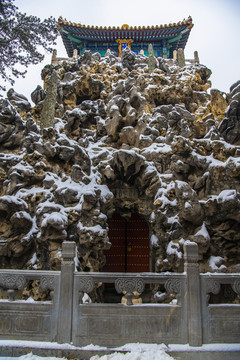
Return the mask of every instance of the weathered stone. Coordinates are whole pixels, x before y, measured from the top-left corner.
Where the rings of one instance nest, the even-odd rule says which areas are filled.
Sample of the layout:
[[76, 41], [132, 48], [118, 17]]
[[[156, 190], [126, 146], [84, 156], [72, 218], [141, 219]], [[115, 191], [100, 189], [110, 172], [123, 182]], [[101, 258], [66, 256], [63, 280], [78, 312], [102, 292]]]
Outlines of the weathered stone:
[[[232, 100], [226, 112], [226, 116], [222, 121], [220, 124], [218, 129], [226, 141], [232, 144], [238, 144], [240, 140], [240, 101], [236, 100]], [[240, 90], [239, 89], [239, 93], [238, 93], [234, 95], [240, 94]]]
[[195, 192], [187, 183], [179, 181], [176, 181], [176, 185], [175, 189], [176, 193], [176, 197], [178, 198], [180, 208], [181, 208], [180, 212], [183, 219], [196, 225], [202, 222], [203, 218], [203, 211], [201, 206], [198, 200], [197, 195]]
[[131, 51], [129, 47], [127, 47], [123, 50], [122, 55], [122, 63], [123, 67], [129, 69], [127, 70], [132, 71], [136, 62], [136, 57], [135, 53]]
[[164, 71], [164, 72], [169, 73], [170, 70], [168, 65], [166, 61], [166, 60], [161, 57], [158, 57], [157, 59], [159, 64], [159, 68]]
[[104, 86], [104, 85], [101, 81], [94, 79], [94, 77], [89, 74], [84, 74], [81, 78], [81, 79], [76, 81], [74, 85], [75, 91], [77, 96], [77, 100], [78, 104], [82, 101], [86, 99], [86, 98], [90, 100], [95, 100], [100, 99], [102, 90], [103, 90]]
[[64, 188], [58, 189], [57, 188], [55, 194], [59, 203], [64, 205], [65, 206], [69, 206], [78, 202], [79, 198], [78, 196], [78, 192], [76, 190], [69, 188]]
[[154, 56], [154, 53], [152, 44], [149, 44], [148, 49], [148, 72], [151, 73], [152, 73], [156, 66], [156, 60]]
[[231, 93], [231, 98], [232, 100], [226, 111], [225, 116], [225, 117], [220, 124], [218, 128], [219, 131], [226, 141], [232, 144], [239, 144], [240, 142], [240, 90], [239, 81], [235, 83], [230, 87]]
[[27, 98], [23, 95], [16, 92], [15, 92], [13, 88], [12, 88], [7, 92], [7, 96], [11, 104], [19, 110], [26, 112], [28, 112], [31, 108], [31, 104], [29, 103]]
[[230, 92], [232, 93], [236, 87], [237, 88], [240, 84], [240, 80], [237, 81], [233, 84], [230, 86]]
[[31, 93], [31, 98], [33, 102], [37, 105], [39, 102], [43, 101], [46, 95], [46, 93], [39, 84], [36, 89]]
[[30, 230], [33, 224], [33, 221], [31, 217], [28, 213], [24, 211], [20, 211], [15, 213], [11, 216], [10, 221], [14, 229], [16, 229], [19, 231], [23, 230], [28, 231]]
[[184, 50], [182, 49], [178, 49], [177, 52], [177, 60], [178, 66], [183, 67], [185, 66], [185, 61]]
[[20, 146], [24, 139], [23, 133], [24, 127], [24, 123], [21, 117], [16, 110], [11, 104], [8, 100], [0, 99], [0, 144], [5, 148], [15, 148], [16, 146]]
[[92, 52], [88, 50], [86, 50], [83, 55], [82, 54], [78, 60], [78, 64], [81, 66], [82, 65], [90, 65], [90, 64], [92, 60]]
[[66, 161], [70, 161], [74, 155], [75, 151], [74, 148], [67, 146], [61, 146], [59, 149], [59, 158], [62, 160]]
[[44, 128], [52, 127], [54, 123], [55, 111], [56, 102], [57, 90], [57, 86], [58, 76], [56, 71], [54, 70], [51, 76], [49, 81], [45, 99], [44, 102], [40, 119], [40, 125], [41, 131], [42, 133]]
[[144, 162], [144, 158], [141, 156], [137, 154], [132, 151], [128, 151], [120, 150], [113, 154], [113, 162], [112, 166], [117, 176], [122, 180], [130, 184], [133, 183], [135, 178], [141, 171], [146, 166]]
[[85, 175], [85, 174], [82, 169], [79, 165], [73, 165], [71, 173], [71, 177], [73, 181], [78, 182], [82, 181]]

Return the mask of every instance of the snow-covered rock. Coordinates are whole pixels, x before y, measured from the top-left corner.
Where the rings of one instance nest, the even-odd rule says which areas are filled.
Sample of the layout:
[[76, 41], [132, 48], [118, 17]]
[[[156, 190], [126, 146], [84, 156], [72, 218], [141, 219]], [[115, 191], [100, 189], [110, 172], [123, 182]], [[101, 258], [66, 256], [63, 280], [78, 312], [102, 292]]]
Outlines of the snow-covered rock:
[[239, 117], [239, 83], [234, 84], [229, 96], [216, 91], [209, 92], [211, 71], [202, 65], [170, 66], [164, 61], [149, 74], [147, 57], [134, 54], [127, 50], [122, 59], [110, 54], [102, 58], [97, 54], [86, 52], [77, 60], [43, 68], [42, 75], [46, 82], [53, 71], [57, 71], [58, 79], [54, 126], [40, 131], [39, 123], [46, 90], [38, 88], [33, 95], [36, 105], [30, 110], [24, 97], [12, 92], [8, 100], [0, 100], [0, 179], [1, 185], [0, 208], [0, 230], [1, 234], [0, 267], [59, 269], [61, 261], [61, 242], [68, 239], [76, 242], [78, 251], [76, 259], [77, 269], [83, 271], [100, 271], [104, 264], [104, 251], [110, 247], [108, 236], [108, 220], [116, 210], [128, 217], [131, 212], [138, 212], [148, 222], [151, 241], [150, 248], [156, 271], [183, 271], [183, 242], [188, 239], [198, 243], [201, 256], [199, 269], [214, 269], [208, 258], [224, 258], [225, 271], [229, 271], [240, 262], [238, 255], [240, 226], [240, 155], [238, 119], [231, 125], [233, 116]]

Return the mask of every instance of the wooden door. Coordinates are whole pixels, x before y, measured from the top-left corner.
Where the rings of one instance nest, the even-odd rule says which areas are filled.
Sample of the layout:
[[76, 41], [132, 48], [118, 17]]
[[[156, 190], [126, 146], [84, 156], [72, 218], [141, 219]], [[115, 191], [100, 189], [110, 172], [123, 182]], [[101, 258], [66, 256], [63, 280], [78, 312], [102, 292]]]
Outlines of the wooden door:
[[149, 231], [147, 223], [144, 219], [137, 214], [133, 214], [129, 220], [126, 220], [117, 213], [116, 212], [108, 222], [109, 230], [109, 239], [112, 244], [111, 248], [109, 250], [105, 251], [106, 261], [103, 271], [110, 272], [149, 272]]

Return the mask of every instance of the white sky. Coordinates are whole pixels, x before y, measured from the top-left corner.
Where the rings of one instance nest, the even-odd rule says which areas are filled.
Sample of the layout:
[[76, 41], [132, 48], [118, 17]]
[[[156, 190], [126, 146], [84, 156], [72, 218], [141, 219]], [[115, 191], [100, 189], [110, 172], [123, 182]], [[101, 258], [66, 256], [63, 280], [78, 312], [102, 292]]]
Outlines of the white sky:
[[[212, 74], [211, 79], [213, 88], [217, 88], [222, 91], [228, 92], [231, 85], [236, 81], [240, 79], [240, 0], [145, 0], [120, 0], [120, 1], [108, 0], [15, 0], [15, 4], [19, 7], [19, 11], [38, 16], [43, 19], [53, 15], [57, 20], [60, 15], [70, 21], [87, 25], [110, 26], [120, 26], [126, 23], [132, 26], [155, 25], [168, 24], [171, 22], [177, 22], [192, 16], [194, 25], [191, 31], [189, 39], [185, 48], [185, 58], [192, 58], [195, 50], [199, 52], [200, 62], [212, 70]], [[35, 89], [38, 84], [42, 86], [42, 82], [40, 76], [41, 69], [50, 62], [51, 58], [47, 53], [44, 61], [39, 65], [30, 66], [28, 73], [25, 79], [17, 80], [14, 89], [30, 98], [31, 92]], [[60, 36], [56, 47], [59, 57], [68, 57], [62, 43]]]

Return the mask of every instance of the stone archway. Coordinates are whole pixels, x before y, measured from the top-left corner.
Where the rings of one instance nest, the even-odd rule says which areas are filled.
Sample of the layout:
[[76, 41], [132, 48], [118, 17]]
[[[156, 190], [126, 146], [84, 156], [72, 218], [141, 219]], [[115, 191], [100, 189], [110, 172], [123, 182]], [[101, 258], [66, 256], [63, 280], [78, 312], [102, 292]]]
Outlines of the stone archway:
[[146, 220], [137, 213], [132, 213], [129, 219], [124, 218], [118, 213], [114, 213], [112, 217], [108, 222], [109, 230], [108, 237], [109, 235], [109, 240], [112, 244], [111, 248], [105, 251], [106, 263], [102, 271], [111, 272], [149, 272], [150, 268], [149, 245], [149, 229]]

